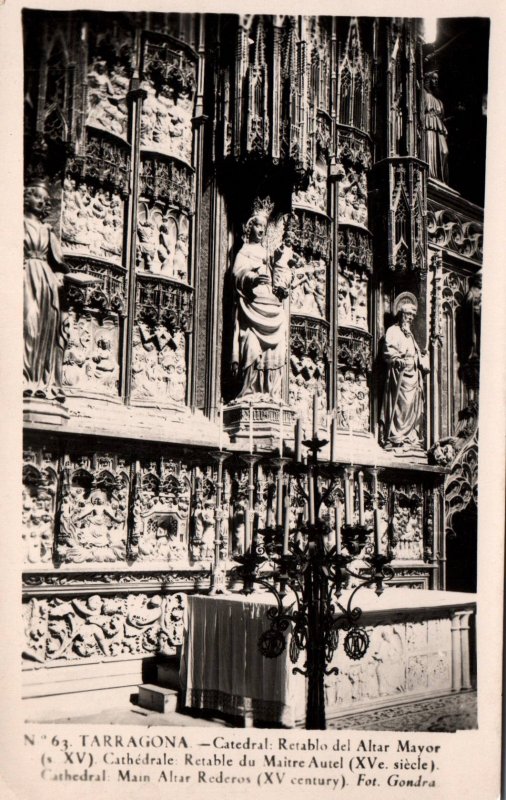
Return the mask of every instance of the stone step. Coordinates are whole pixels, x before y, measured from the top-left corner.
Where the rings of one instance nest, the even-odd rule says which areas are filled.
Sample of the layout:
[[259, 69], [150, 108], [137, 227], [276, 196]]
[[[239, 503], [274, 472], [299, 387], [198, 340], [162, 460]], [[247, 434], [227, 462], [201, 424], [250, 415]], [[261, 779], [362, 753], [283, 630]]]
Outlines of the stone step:
[[177, 691], [153, 684], [143, 684], [138, 686], [138, 705], [143, 708], [163, 713], [168, 713], [176, 711], [178, 696]]

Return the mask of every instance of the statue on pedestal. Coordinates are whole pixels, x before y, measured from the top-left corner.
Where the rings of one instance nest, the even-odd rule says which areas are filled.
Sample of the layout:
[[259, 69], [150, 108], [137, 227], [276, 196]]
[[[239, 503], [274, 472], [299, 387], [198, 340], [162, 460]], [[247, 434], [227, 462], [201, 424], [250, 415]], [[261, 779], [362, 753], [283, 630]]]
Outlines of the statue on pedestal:
[[427, 153], [427, 159], [429, 166], [429, 175], [448, 184], [449, 180], [448, 173], [448, 147], [447, 140], [448, 132], [444, 120], [444, 105], [434, 94], [438, 90], [439, 78], [437, 70], [426, 73], [424, 81], [424, 92], [425, 122]]
[[49, 193], [45, 181], [36, 179], [30, 182], [26, 188], [24, 199], [24, 396], [64, 402], [64, 394], [61, 388], [61, 371], [64, 342], [61, 325], [59, 290], [63, 280], [63, 274], [69, 271], [63, 260], [59, 242], [50, 225], [43, 222], [49, 207]]
[[417, 299], [409, 292], [403, 292], [395, 299], [394, 312], [397, 318], [397, 322], [388, 328], [381, 344], [381, 356], [387, 367], [387, 374], [380, 416], [383, 445], [386, 449], [399, 448], [421, 450], [421, 445], [419, 428], [422, 420], [424, 408], [423, 375], [429, 372], [429, 360], [426, 351], [421, 352], [411, 330], [412, 324], [417, 312]]
[[282, 303], [289, 293], [290, 277], [283, 244], [270, 260], [265, 243], [266, 231], [269, 213], [265, 202], [262, 208], [259, 204], [244, 227], [244, 243], [236, 256], [232, 271], [236, 305], [232, 359], [232, 375], [241, 377], [242, 385], [237, 397], [242, 398], [254, 395], [263, 395], [278, 402], [281, 397], [283, 371], [286, 365], [288, 324], [287, 313]]

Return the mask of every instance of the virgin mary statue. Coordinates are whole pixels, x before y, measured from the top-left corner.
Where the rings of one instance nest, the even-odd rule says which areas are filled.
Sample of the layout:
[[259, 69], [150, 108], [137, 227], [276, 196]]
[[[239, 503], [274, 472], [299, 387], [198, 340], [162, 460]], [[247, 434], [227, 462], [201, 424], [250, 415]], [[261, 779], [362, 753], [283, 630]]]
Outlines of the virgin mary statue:
[[263, 395], [277, 401], [281, 398], [282, 377], [287, 355], [287, 315], [282, 302], [288, 294], [288, 287], [278, 286], [273, 290], [272, 270], [264, 242], [268, 218], [268, 212], [259, 210], [247, 222], [244, 229], [244, 243], [236, 256], [232, 271], [236, 306], [232, 360], [232, 374], [240, 376], [242, 383], [238, 398], [255, 395]]

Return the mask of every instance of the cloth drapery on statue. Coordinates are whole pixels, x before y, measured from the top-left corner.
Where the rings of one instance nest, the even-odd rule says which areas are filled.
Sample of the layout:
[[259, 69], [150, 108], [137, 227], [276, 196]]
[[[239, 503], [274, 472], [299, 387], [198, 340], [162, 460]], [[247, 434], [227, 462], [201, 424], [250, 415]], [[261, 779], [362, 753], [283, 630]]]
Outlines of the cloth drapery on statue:
[[64, 341], [61, 328], [59, 296], [58, 296], [59, 284], [55, 271], [66, 272], [67, 268], [63, 261], [59, 243], [50, 226], [41, 221], [43, 214], [43, 202], [47, 203], [48, 194], [44, 186], [32, 186], [27, 189], [25, 201], [26, 210], [24, 222], [24, 391], [26, 395], [62, 400], [64, 396], [61, 388], [61, 369]]
[[444, 107], [442, 102], [434, 95], [432, 89], [437, 90], [438, 84], [437, 72], [426, 74], [424, 97], [424, 115], [426, 135], [427, 159], [429, 166], [429, 175], [442, 181], [447, 184], [449, 180], [448, 173], [448, 147], [447, 140], [448, 132], [444, 120]]
[[423, 375], [429, 371], [428, 357], [421, 353], [411, 331], [411, 323], [416, 313], [415, 298], [409, 293], [404, 293], [398, 305], [399, 321], [388, 328], [382, 341], [381, 355], [387, 367], [387, 373], [380, 416], [380, 420], [383, 430], [383, 441], [386, 447], [412, 446], [416, 448], [420, 448], [420, 425], [423, 415], [424, 405]]
[[253, 224], [249, 241], [242, 246], [236, 257], [232, 271], [236, 304], [232, 359], [232, 363], [237, 364], [242, 378], [242, 384], [238, 397], [256, 394], [267, 395], [276, 400], [281, 397], [282, 376], [287, 354], [287, 320], [279, 289], [274, 293], [272, 285], [272, 276], [266, 249], [262, 242], [265, 231], [265, 221], [259, 216], [250, 219]]

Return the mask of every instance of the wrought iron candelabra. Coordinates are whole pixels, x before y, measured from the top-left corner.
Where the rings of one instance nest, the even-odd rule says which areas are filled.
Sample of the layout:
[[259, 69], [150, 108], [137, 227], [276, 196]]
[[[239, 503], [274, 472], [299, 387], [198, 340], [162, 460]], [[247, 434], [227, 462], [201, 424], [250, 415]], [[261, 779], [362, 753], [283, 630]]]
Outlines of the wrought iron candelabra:
[[[306, 728], [310, 730], [325, 730], [325, 676], [338, 673], [338, 668], [330, 666], [342, 636], [345, 655], [354, 661], [363, 658], [369, 647], [369, 636], [361, 623], [362, 609], [354, 604], [357, 592], [364, 587], [374, 586], [378, 595], [382, 594], [384, 582], [395, 575], [389, 564], [393, 557], [392, 552], [381, 553], [377, 496], [377, 472], [373, 471], [374, 487], [374, 529], [363, 524], [363, 507], [356, 525], [347, 513], [346, 524], [341, 525], [336, 505], [335, 543], [329, 544], [330, 526], [318, 516], [321, 504], [327, 498], [333, 487], [320, 494], [319, 477], [336, 477], [335, 465], [318, 462], [318, 454], [328, 441], [319, 438], [314, 424], [312, 438], [302, 442], [310, 452], [308, 463], [303, 465], [298, 458], [289, 470], [297, 477], [300, 490], [308, 504], [308, 521], [298, 529], [298, 536], [289, 538], [289, 497], [285, 495], [284, 525], [278, 524], [257, 533], [244, 553], [236, 557], [237, 567], [233, 569], [234, 576], [242, 580], [244, 594], [252, 593], [255, 584], [261, 585], [274, 595], [276, 603], [267, 613], [271, 625], [261, 636], [258, 644], [261, 652], [266, 658], [276, 658], [284, 652], [289, 640], [289, 655], [294, 671], [307, 677], [308, 683]], [[356, 581], [345, 603], [341, 602], [343, 590], [347, 588], [351, 577]], [[265, 575], [260, 569], [269, 559], [275, 567]], [[360, 572], [354, 571], [350, 565], [359, 556], [362, 562]], [[302, 652], [306, 657], [302, 668], [296, 665]], [[307, 491], [302, 487], [301, 478], [307, 475]], [[297, 449], [300, 449], [300, 436], [296, 435]], [[350, 498], [345, 496], [346, 504], [350, 503]], [[374, 530], [373, 543], [369, 543]], [[340, 551], [343, 544], [346, 554]], [[264, 541], [259, 543], [259, 533]]]

